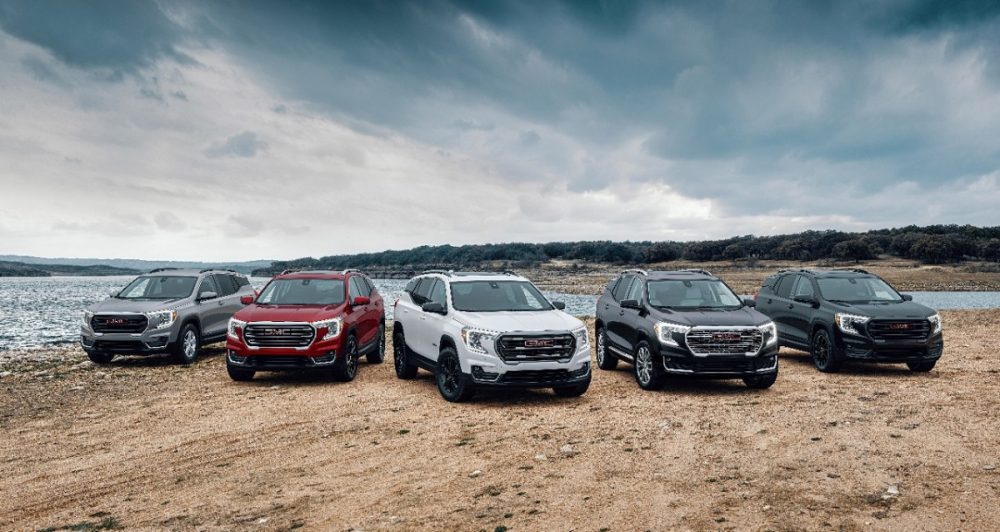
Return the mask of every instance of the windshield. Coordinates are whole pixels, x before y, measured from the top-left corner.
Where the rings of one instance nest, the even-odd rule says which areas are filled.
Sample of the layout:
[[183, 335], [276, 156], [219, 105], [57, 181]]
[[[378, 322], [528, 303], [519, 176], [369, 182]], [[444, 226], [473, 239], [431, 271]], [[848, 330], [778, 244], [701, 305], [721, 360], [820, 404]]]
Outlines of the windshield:
[[144, 299], [157, 300], [180, 299], [191, 296], [197, 278], [192, 276], [144, 276], [135, 279], [114, 297], [124, 299]]
[[901, 302], [902, 298], [894, 289], [881, 279], [873, 277], [831, 277], [827, 278], [821, 278], [817, 280], [821, 294], [826, 300], [855, 303], [876, 302]]
[[739, 297], [735, 294], [722, 282], [718, 280], [654, 280], [647, 283], [648, 299], [651, 306], [676, 309], [701, 309], [705, 308], [716, 309], [738, 308], [744, 305]]
[[456, 310], [474, 312], [519, 311], [545, 311], [553, 308], [540, 292], [529, 282], [521, 281], [465, 281], [451, 283], [453, 305]]
[[343, 280], [335, 279], [277, 279], [272, 281], [263, 289], [256, 302], [260, 304], [283, 305], [339, 305], [345, 301], [344, 284]]

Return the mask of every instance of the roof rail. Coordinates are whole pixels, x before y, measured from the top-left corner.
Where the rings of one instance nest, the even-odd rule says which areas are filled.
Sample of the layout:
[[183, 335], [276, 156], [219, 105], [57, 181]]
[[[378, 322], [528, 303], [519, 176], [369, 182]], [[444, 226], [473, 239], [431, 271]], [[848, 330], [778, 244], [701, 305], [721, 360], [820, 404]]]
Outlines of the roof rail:
[[709, 276], [713, 276], [713, 274], [709, 271], [705, 269], [699, 268], [690, 268], [686, 269], [682, 269], [681, 271], [701, 274]]
[[644, 276], [648, 275], [648, 272], [644, 270], [635, 268], [636, 269], [627, 269], [622, 271], [621, 274], [634, 273], [636, 273]]
[[156, 268], [149, 271], [148, 273], [154, 273], [164, 271], [166, 271], [177, 270], [181, 268], [173, 267], [163, 267], [159, 268]]
[[453, 274], [453, 270], [433, 269], [425, 270], [420, 275], [429, 274], [441, 274], [449, 277]]
[[846, 271], [863, 274], [871, 274], [868, 271], [861, 268], [836, 268], [833, 270], [838, 271]]
[[518, 276], [520, 275], [511, 270], [505, 270], [501, 272], [499, 272], [505, 275], [512, 276]]
[[349, 268], [345, 269], [340, 272], [341, 274], [345, 275], [349, 273], [353, 273], [364, 274], [362, 270], [354, 268]]

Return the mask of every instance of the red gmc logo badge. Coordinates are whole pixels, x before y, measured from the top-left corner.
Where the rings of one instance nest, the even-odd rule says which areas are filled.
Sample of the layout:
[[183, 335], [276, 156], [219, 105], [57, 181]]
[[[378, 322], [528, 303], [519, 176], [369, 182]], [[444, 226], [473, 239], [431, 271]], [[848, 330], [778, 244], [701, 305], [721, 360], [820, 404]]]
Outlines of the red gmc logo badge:
[[899, 330], [904, 330], [909, 329], [911, 328], [911, 324], [907, 323], [891, 323], [889, 326], [890, 329]]
[[714, 333], [712, 337], [713, 341], [736, 341], [741, 338], [741, 334], [732, 332], [727, 332], [723, 333]]
[[121, 318], [109, 318], [106, 323], [109, 325], [122, 325], [126, 323], [126, 320]]
[[552, 347], [555, 345], [554, 340], [548, 339], [529, 339], [524, 342], [525, 347]]
[[268, 329], [264, 329], [264, 335], [269, 336], [283, 336], [291, 334], [288, 329], [270, 328]]

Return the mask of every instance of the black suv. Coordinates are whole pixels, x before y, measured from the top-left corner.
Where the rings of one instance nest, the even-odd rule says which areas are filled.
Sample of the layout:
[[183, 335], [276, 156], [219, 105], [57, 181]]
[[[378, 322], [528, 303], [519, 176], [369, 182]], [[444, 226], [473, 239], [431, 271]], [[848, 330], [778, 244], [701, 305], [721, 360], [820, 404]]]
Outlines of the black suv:
[[755, 301], [741, 299], [722, 280], [703, 270], [652, 272], [628, 269], [611, 281], [597, 302], [595, 330], [598, 366], [605, 370], [613, 370], [620, 360], [633, 364], [636, 381], [642, 389], [656, 389], [662, 386], [666, 373], [728, 378], [741, 378], [748, 387], [761, 389], [770, 387], [779, 375], [775, 325], [765, 316], [753, 309]]
[[911, 296], [899, 293], [884, 280], [861, 269], [824, 271], [804, 270], [791, 271], [783, 270], [765, 280], [756, 298], [758, 310], [770, 317], [777, 326], [780, 345], [809, 351], [817, 368], [824, 372], [835, 372], [847, 359], [877, 362], [905, 362], [912, 371], [929, 372], [944, 351], [940, 316], [932, 309], [913, 302]]

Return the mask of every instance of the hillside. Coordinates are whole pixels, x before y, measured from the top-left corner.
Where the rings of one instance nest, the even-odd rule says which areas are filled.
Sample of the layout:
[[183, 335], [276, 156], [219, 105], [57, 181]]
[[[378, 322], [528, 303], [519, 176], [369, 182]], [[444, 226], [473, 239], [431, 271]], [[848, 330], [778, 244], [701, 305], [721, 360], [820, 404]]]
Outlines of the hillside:
[[33, 266], [43, 266], [49, 270], [58, 266], [83, 266], [102, 265], [138, 272], [148, 271], [157, 268], [171, 267], [178, 268], [228, 268], [244, 273], [249, 273], [255, 269], [266, 267], [270, 265], [273, 261], [264, 259], [251, 261], [237, 262], [212, 262], [155, 260], [127, 259], [116, 258], [112, 259], [102, 258], [52, 258], [18, 255], [0, 255], [0, 261], [11, 261]]
[[43, 277], [55, 275], [72, 276], [101, 276], [124, 275], [135, 275], [141, 272], [135, 269], [115, 267], [102, 264], [80, 265], [54, 264], [28, 264], [20, 262], [0, 261], [0, 277]]

